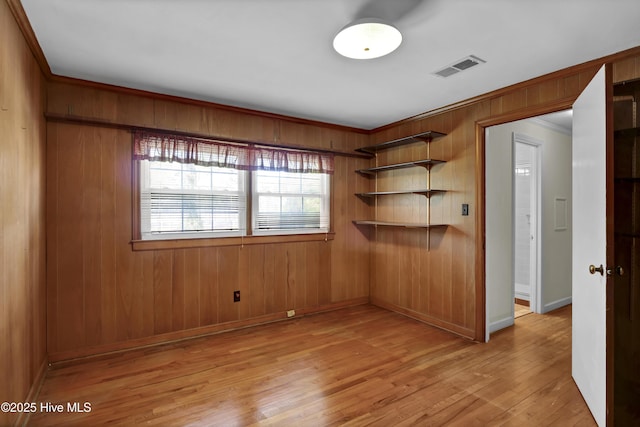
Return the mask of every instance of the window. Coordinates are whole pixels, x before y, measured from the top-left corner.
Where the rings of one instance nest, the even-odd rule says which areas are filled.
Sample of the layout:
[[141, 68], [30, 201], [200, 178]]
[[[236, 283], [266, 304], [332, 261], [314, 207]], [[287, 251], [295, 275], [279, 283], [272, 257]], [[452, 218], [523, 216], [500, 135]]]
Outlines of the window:
[[325, 174], [308, 174], [273, 171], [255, 171], [253, 175], [253, 233], [257, 235], [262, 234], [278, 234], [324, 232], [329, 231], [329, 177]]
[[138, 163], [139, 179], [139, 240], [164, 240], [261, 235], [328, 233], [330, 229], [330, 175], [333, 171], [333, 159], [330, 155], [305, 151], [277, 149], [157, 134], [150, 135], [136, 132], [134, 136], [134, 160]]
[[140, 227], [143, 240], [154, 239], [238, 236], [244, 234], [246, 219], [246, 213], [244, 172], [228, 168], [206, 167], [196, 165], [143, 160], [140, 164]]

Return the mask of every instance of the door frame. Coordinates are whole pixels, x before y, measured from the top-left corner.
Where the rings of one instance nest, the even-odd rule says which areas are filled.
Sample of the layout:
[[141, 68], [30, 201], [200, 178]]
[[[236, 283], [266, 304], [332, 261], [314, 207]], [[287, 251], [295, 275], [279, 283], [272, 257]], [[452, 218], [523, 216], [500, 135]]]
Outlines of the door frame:
[[521, 120], [570, 109], [578, 96], [550, 103], [543, 106], [530, 108], [493, 116], [487, 119], [475, 121], [476, 143], [476, 204], [477, 208], [476, 223], [476, 249], [475, 254], [476, 272], [476, 323], [475, 336], [478, 341], [488, 341], [488, 328], [486, 304], [486, 255], [485, 251], [486, 245], [486, 202], [485, 198], [486, 190], [485, 175], [486, 171], [485, 158], [485, 131], [488, 127]]
[[[517, 144], [523, 144], [534, 148], [533, 162], [531, 170], [533, 174], [532, 181], [535, 188], [534, 194], [531, 194], [531, 200], [535, 202], [532, 211], [535, 210], [534, 226], [535, 228], [535, 248], [530, 254], [530, 276], [535, 275], [534, 280], [530, 280], [530, 289], [529, 296], [530, 310], [535, 313], [542, 313], [541, 294], [542, 294], [541, 283], [541, 206], [542, 184], [541, 176], [542, 172], [542, 158], [540, 149], [542, 142], [525, 134], [514, 132], [512, 136], [513, 152], [512, 170], [516, 167], [516, 148]], [[514, 172], [513, 181], [512, 214], [514, 218], [514, 227], [515, 229], [515, 214], [516, 192], [515, 183], [516, 177]], [[515, 255], [516, 233], [514, 229], [513, 237], [514, 239], [514, 257]], [[514, 290], [515, 288], [515, 257], [514, 259]]]

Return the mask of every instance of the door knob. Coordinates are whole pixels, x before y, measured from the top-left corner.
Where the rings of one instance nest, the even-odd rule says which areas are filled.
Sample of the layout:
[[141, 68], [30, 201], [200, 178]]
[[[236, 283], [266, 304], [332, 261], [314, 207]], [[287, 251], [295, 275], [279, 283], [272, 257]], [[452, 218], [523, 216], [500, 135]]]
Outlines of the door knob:
[[600, 275], [604, 275], [604, 269], [602, 265], [602, 264], [598, 267], [591, 265], [589, 266], [589, 270], [590, 274], [594, 274], [597, 272], [601, 273], [600, 274]]
[[591, 265], [589, 266], [589, 270], [590, 274], [594, 274], [597, 272], [601, 274], [599, 275], [603, 275], [606, 273], [607, 276], [611, 276], [615, 273], [619, 276], [623, 276], [624, 274], [624, 270], [622, 266], [617, 266], [613, 268], [607, 266], [606, 271], [602, 265], [602, 264], [598, 267]]

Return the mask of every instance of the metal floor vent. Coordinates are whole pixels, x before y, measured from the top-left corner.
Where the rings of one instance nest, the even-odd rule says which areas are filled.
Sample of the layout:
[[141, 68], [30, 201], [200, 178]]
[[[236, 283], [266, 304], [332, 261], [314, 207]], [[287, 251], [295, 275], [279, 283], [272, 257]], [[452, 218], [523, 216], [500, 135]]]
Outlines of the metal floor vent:
[[442, 77], [448, 77], [461, 71], [467, 70], [472, 67], [486, 62], [486, 61], [473, 55], [467, 57], [460, 60], [453, 64], [433, 73], [435, 75]]

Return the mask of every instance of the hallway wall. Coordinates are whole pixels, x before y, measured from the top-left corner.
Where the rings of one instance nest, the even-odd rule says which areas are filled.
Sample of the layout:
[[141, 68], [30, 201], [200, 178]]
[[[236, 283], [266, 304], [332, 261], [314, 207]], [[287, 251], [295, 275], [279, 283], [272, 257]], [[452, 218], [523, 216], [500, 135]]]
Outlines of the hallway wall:
[[512, 290], [514, 274], [513, 255], [514, 251], [513, 222], [513, 185], [511, 165], [513, 153], [512, 136], [514, 132], [526, 135], [541, 141], [541, 221], [540, 245], [541, 257], [541, 311], [546, 312], [570, 303], [571, 299], [571, 227], [570, 222], [566, 230], [555, 230], [554, 198], [559, 197], [567, 199], [567, 218], [571, 218], [571, 136], [545, 127], [532, 121], [523, 120], [487, 128], [486, 149], [486, 207], [487, 264], [486, 279], [488, 318], [490, 330], [494, 331], [513, 324], [513, 307]]

